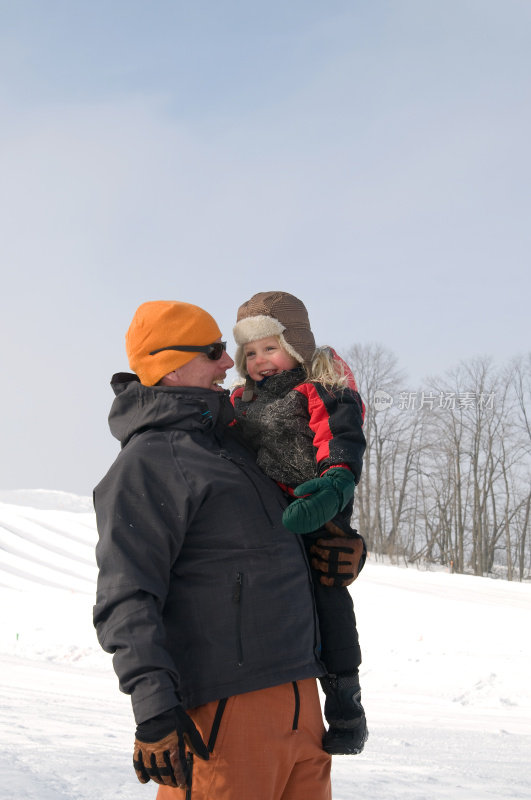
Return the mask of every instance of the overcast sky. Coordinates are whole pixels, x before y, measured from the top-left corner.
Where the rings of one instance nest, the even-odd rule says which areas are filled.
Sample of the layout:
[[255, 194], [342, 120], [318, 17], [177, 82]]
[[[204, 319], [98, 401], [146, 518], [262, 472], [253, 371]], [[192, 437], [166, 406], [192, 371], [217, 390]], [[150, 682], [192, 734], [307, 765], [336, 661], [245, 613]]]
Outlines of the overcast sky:
[[394, 351], [413, 386], [465, 359], [489, 353], [500, 363], [530, 349], [531, 139], [531, 2], [527, 0], [179, 0], [0, 0], [0, 235], [3, 410], [0, 488], [49, 488], [89, 494], [118, 452], [106, 424], [112, 396], [111, 373], [127, 369], [123, 337], [137, 305], [149, 299], [177, 299], [204, 305], [216, 318], [230, 344], [237, 306], [259, 290], [293, 291], [306, 303], [317, 341], [344, 350], [356, 343], [378, 342]]

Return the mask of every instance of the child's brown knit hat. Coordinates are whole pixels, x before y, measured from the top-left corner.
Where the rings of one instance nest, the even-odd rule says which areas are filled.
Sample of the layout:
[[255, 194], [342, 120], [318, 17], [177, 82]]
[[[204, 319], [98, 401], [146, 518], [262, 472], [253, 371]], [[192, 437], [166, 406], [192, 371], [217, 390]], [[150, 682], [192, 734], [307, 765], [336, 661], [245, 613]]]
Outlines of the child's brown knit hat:
[[278, 336], [284, 349], [301, 364], [310, 365], [316, 348], [314, 337], [310, 327], [307, 310], [301, 300], [285, 292], [271, 291], [256, 294], [239, 307], [237, 317], [237, 322], [233, 330], [235, 340], [238, 346], [235, 357], [235, 364], [241, 376], [246, 377], [245, 358], [242, 346], [247, 343], [272, 336]]

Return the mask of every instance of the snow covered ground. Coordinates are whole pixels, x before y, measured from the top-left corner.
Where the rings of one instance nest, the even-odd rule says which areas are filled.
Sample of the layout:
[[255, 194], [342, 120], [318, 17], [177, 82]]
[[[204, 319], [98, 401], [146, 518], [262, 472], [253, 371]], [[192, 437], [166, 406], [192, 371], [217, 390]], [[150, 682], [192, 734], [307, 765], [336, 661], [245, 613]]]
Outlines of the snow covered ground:
[[[333, 800], [439, 800], [531, 798], [531, 585], [393, 567], [370, 562], [352, 589], [364, 655], [362, 689], [371, 734], [363, 755], [333, 759]], [[89, 499], [49, 492], [0, 492], [0, 600], [2, 611], [0, 627], [0, 744], [3, 757], [0, 798], [23, 800], [102, 800], [154, 798], [156, 786], [138, 784], [131, 765], [134, 726], [128, 698], [119, 693], [109, 657], [100, 650], [90, 621], [96, 574], [93, 552], [97, 533]]]

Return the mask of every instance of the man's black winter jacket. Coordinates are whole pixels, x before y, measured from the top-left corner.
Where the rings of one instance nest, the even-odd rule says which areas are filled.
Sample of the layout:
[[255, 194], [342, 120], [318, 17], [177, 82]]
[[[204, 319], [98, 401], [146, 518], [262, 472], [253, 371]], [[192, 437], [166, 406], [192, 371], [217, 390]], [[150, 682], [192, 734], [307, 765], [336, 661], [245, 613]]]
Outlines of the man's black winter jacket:
[[187, 709], [219, 698], [323, 674], [324, 669], [317, 655], [319, 642], [309, 569], [300, 540], [282, 526], [281, 517], [285, 501], [279, 489], [255, 464], [254, 457], [228, 425], [233, 413], [227, 393], [205, 389], [143, 386], [130, 375], [113, 384], [117, 396], [109, 416], [111, 431], [122, 443], [121, 453], [94, 492], [99, 538], [97, 553], [99, 573], [94, 622], [102, 648], [114, 654], [114, 665], [123, 691], [131, 695], [137, 724], [175, 706], [180, 699]]

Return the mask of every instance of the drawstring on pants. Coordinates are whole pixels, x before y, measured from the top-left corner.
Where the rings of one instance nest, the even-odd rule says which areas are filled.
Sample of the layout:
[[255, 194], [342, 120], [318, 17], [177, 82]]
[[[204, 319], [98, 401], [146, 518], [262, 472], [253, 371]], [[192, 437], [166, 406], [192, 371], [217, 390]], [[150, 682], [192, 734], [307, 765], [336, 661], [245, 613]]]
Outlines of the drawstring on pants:
[[192, 796], [193, 765], [193, 753], [189, 752], [186, 757], [187, 767], [186, 785], [186, 789], [185, 800], [191, 800]]
[[300, 710], [300, 694], [297, 682], [293, 681], [292, 683], [294, 691], [295, 701], [295, 708], [293, 722], [292, 727], [292, 731], [295, 732], [298, 730], [298, 726]]

